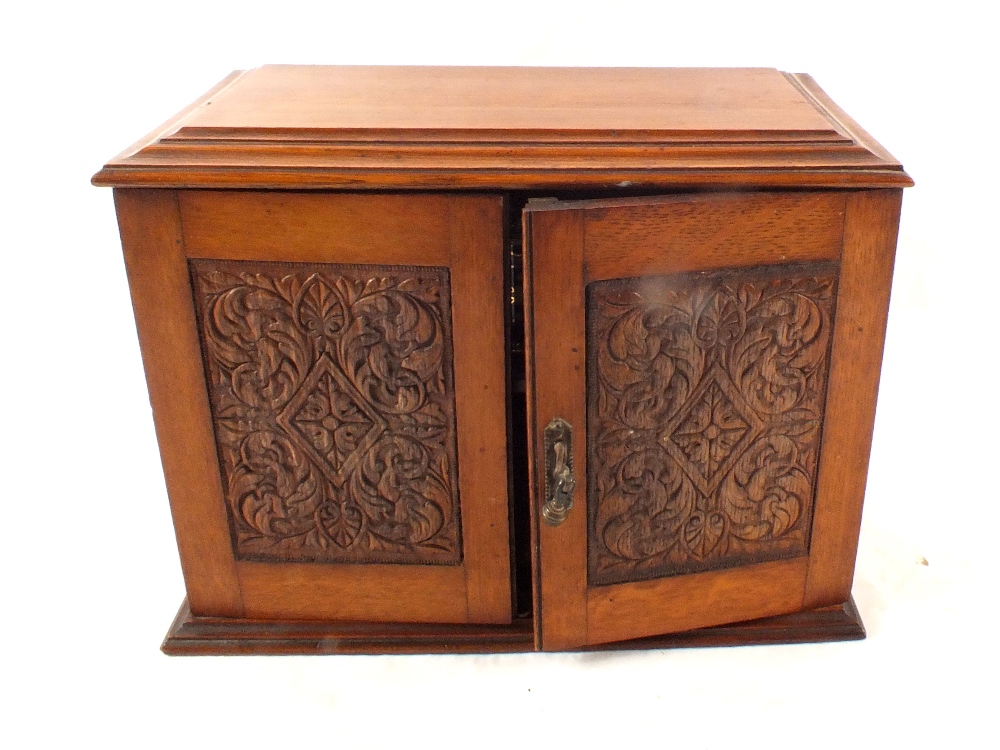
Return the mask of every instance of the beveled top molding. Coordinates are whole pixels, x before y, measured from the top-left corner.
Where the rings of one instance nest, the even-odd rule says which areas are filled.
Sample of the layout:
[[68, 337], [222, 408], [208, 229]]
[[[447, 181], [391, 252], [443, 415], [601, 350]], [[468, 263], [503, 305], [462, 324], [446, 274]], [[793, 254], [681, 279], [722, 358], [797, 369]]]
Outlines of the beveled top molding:
[[810, 76], [765, 69], [327, 67], [269, 66], [231, 75], [179, 115], [110, 161], [92, 180], [95, 185], [120, 187], [306, 189], [516, 189], [728, 186], [905, 187], [914, 184], [897, 161], [826, 96]]

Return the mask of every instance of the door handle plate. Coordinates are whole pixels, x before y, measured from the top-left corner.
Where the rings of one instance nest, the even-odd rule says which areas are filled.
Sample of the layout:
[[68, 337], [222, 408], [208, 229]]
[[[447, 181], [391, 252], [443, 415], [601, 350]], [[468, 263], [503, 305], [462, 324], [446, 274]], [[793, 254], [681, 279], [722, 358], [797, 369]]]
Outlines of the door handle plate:
[[563, 419], [557, 417], [548, 424], [544, 431], [545, 477], [545, 502], [542, 508], [542, 516], [547, 525], [556, 526], [564, 521], [573, 505], [573, 495], [575, 488], [575, 478], [573, 473], [572, 426]]

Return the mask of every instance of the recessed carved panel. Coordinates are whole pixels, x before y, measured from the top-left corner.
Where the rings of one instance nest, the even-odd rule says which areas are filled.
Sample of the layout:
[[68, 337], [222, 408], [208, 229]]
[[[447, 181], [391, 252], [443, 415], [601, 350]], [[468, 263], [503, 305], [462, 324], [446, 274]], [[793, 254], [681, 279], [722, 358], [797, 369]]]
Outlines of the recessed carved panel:
[[587, 289], [588, 403], [588, 581], [596, 585], [677, 575], [807, 554], [829, 361], [837, 268], [833, 263], [814, 264], [604, 281], [591, 284]]
[[458, 564], [461, 559], [448, 270], [441, 268], [191, 260], [191, 271], [218, 451], [236, 556], [243, 559], [307, 562]]

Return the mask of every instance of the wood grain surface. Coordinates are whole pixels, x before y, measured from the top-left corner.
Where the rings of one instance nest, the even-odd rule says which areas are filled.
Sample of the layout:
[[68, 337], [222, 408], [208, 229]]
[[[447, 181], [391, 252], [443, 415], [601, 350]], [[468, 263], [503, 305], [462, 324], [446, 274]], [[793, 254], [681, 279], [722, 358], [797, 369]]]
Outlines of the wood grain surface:
[[[464, 131], [602, 130], [708, 132], [722, 131], [761, 137], [777, 131], [792, 131], [830, 140], [844, 139], [826, 117], [776, 70], [761, 68], [636, 68], [438, 67], [292, 66], [270, 65], [253, 70], [212, 98], [212, 107], [201, 107], [184, 124], [182, 132], [363, 130]], [[296, 95], [305, 90], [314, 96], [302, 99]]]
[[[350, 195], [121, 192], [119, 206], [142, 343], [193, 612], [280, 618], [381, 619], [404, 622], [510, 622], [511, 610], [506, 450], [491, 437], [506, 431], [502, 199], [489, 196], [383, 196], [367, 201]], [[420, 367], [438, 366], [433, 352], [422, 360], [405, 336], [423, 337], [436, 315], [439, 335], [450, 331], [455, 383], [442, 368], [440, 396], [455, 422], [452, 457], [436, 456], [440, 476], [457, 471], [457, 488], [436, 481], [452, 524], [462, 523], [443, 548], [448, 566], [428, 565], [421, 555], [368, 551], [348, 565], [349, 532], [360, 533], [349, 521], [360, 517], [347, 504], [320, 502], [311, 522], [301, 514], [310, 488], [339, 498], [335, 480], [349, 479], [355, 504], [369, 487], [378, 536], [400, 534], [409, 508], [412, 532], [434, 522], [434, 513], [417, 507], [431, 490], [415, 469], [427, 449], [417, 442], [395, 457], [368, 450], [356, 455], [342, 441], [342, 458], [368, 479], [358, 484], [325, 453], [321, 461], [302, 445], [272, 437], [265, 446], [254, 420], [270, 423], [258, 403], [285, 374], [303, 371], [285, 383], [302, 396], [279, 397], [273, 421], [290, 426], [320, 389], [320, 380], [336, 370], [345, 389], [343, 368], [376, 367], [395, 395], [383, 406], [402, 417], [382, 418], [368, 407], [369, 422], [387, 425], [407, 419], [407, 404], [429, 389], [414, 380]], [[410, 299], [414, 326], [406, 326], [400, 296], [369, 295], [372, 314], [396, 316], [381, 326], [376, 321], [363, 332], [366, 344], [352, 356], [334, 333], [337, 310], [329, 305], [334, 271], [345, 260], [355, 272], [404, 263], [410, 278], [424, 266], [439, 286], [452, 273], [457, 285], [443, 309]], [[229, 273], [222, 288], [199, 288], [230, 302], [232, 315], [213, 318], [224, 356], [213, 377], [249, 394], [245, 416], [227, 407], [216, 416], [216, 431], [230, 418], [244, 434], [238, 444], [218, 443], [233, 457], [227, 473], [230, 509], [256, 509], [230, 528], [207, 394], [187, 261], [205, 273]], [[264, 563], [261, 539], [290, 545], [292, 532], [317, 536], [307, 553], [286, 551]], [[270, 479], [249, 484], [237, 498], [233, 477], [254, 468]], [[379, 379], [359, 376], [352, 403], [358, 408]], [[318, 345], [339, 347], [338, 366], [316, 355]], [[306, 335], [309, 319], [315, 324], [322, 308], [329, 314], [320, 327], [330, 335]], [[391, 352], [396, 336], [405, 358], [393, 365]], [[335, 544], [316, 547], [339, 537], [347, 546], [330, 559]], [[264, 534], [251, 551], [241, 535]], [[293, 317], [305, 326], [296, 339], [290, 326]], [[393, 501], [400, 503], [391, 520], [383, 514]], [[268, 280], [288, 286], [286, 300]], [[311, 466], [316, 483], [298, 476]], [[361, 312], [355, 299], [347, 316]], [[471, 539], [464, 553], [458, 539]], [[375, 537], [359, 539], [370, 548]]]
[[830, 380], [810, 556], [810, 567], [804, 602], [805, 607], [826, 606], [849, 597], [853, 578], [874, 422], [901, 203], [902, 190], [860, 191], [848, 196], [837, 317], [834, 332]]
[[[92, 182], [113, 187], [133, 304], [188, 597], [163, 647], [169, 653], [454, 653], [723, 645], [864, 637], [850, 597], [878, 386], [902, 188], [913, 184], [898, 162], [806, 76], [765, 69], [331, 67], [267, 66], [233, 75], [105, 165]], [[539, 522], [546, 493], [544, 427], [556, 417], [571, 423], [575, 506], [560, 526]], [[520, 372], [509, 372], [523, 295], [511, 290], [517, 222], [523, 221], [524, 406], [513, 416]], [[512, 597], [512, 507], [518, 507], [521, 569], [531, 562], [531, 617], [515, 616]], [[527, 473], [528, 498], [512, 498], [515, 465]], [[527, 448], [510, 434], [526, 413]]]
[[[828, 500], [829, 493], [817, 495], [817, 454], [823, 462], [821, 437], [833, 329], [834, 301], [841, 250], [852, 226], [845, 210], [852, 198], [839, 193], [743, 194], [529, 203], [531, 340], [527, 358], [533, 377], [535, 463], [540, 467], [539, 432], [551, 416], [577, 421], [585, 415], [595, 433], [585, 459], [574, 449], [578, 496], [591, 498], [588, 528], [572, 513], [561, 527], [538, 526], [542, 648], [564, 648], [641, 637], [802, 609], [809, 558], [809, 516], [816, 496], [816, 538], [825, 574], [837, 576], [854, 563], [838, 522], [856, 530], [857, 499]], [[717, 422], [750, 440], [761, 425], [788, 409], [795, 418], [778, 420], [757, 465], [735, 445], [728, 454], [714, 437], [718, 471], [699, 471], [674, 435], [694, 418], [701, 436]], [[579, 320], [588, 281], [591, 295], [611, 283], [616, 327], [609, 331], [604, 370], [591, 372], [585, 386], [572, 368], [582, 350], [594, 368], [602, 350], [590, 337], [604, 330], [598, 315]], [[715, 382], [721, 395], [713, 403], [732, 407], [701, 425], [683, 393], [695, 399]], [[731, 547], [724, 530], [739, 525], [734, 549], [757, 548], [764, 557], [736, 555], [722, 571], [706, 572], [716, 548]], [[639, 447], [644, 425], [675, 446], [648, 452]], [[836, 294], [845, 304], [866, 307], [873, 303], [851, 282]], [[698, 321], [683, 326], [683, 288], [699, 289], [692, 310]], [[736, 407], [744, 379], [749, 401], [760, 401], [759, 419]], [[624, 566], [620, 571], [599, 555], [598, 537], [616, 550]], [[590, 549], [590, 588], [582, 592], [577, 566]], [[726, 515], [709, 498], [732, 489], [733, 513]], [[761, 541], [770, 538], [775, 556], [797, 555], [796, 559], [768, 562]], [[766, 318], [777, 323], [755, 327], [750, 309], [759, 302]], [[544, 485], [536, 470], [531, 483], [536, 514]], [[819, 604], [841, 602], [850, 594], [840, 586]], [[848, 376], [854, 383], [873, 376], [870, 363]], [[676, 416], [643, 414], [659, 404], [668, 410], [673, 398]], [[630, 317], [626, 298], [651, 298]], [[669, 518], [688, 524], [671, 536]], [[685, 350], [685, 331], [702, 345]], [[588, 434], [574, 424], [574, 446]], [[679, 569], [655, 562], [667, 553]], [[627, 429], [611, 429], [609, 420], [625, 420]], [[578, 614], [585, 594], [587, 613], [584, 624]], [[717, 275], [730, 294], [709, 283]], [[671, 539], [688, 553], [670, 552]], [[684, 495], [685, 478], [691, 478], [692, 492]], [[781, 360], [766, 366], [768, 351]], [[734, 360], [745, 348], [746, 366]], [[886, 278], [874, 281], [887, 293]], [[748, 280], [760, 277], [759, 290]]]
[[[579, 202], [587, 208], [584, 218], [587, 247], [585, 271], [586, 282], [727, 268], [839, 259], [842, 243], [846, 196], [837, 192], [784, 193], [727, 193]], [[578, 203], [570, 201], [558, 203], [561, 210], [570, 210]]]
[[811, 79], [767, 69], [324, 67], [267, 66], [230, 77], [206, 98], [109, 163], [94, 178], [95, 184], [120, 186], [387, 189], [475, 188], [479, 189], [634, 188], [700, 186], [905, 186], [913, 183], [896, 160], [831, 104]]
[[116, 190], [115, 199], [137, 329], [166, 483], [189, 601], [197, 614], [240, 617], [245, 613], [240, 582], [231, 550], [230, 537], [213, 436], [209, 402], [199, 348], [197, 326], [175, 192]]
[[671, 578], [590, 588], [587, 593], [587, 644], [593, 645], [683, 631], [793, 612], [802, 609], [802, 592], [808, 567], [807, 558], [797, 558]]
[[[532, 651], [532, 618], [517, 618], [508, 625], [471, 625], [351, 623], [199, 617], [192, 615], [186, 601], [182, 605], [162, 645], [162, 650], [170, 655], [385, 654], [486, 654]], [[582, 650], [634, 650], [726, 646], [766, 645], [864, 639], [865, 630], [852, 599], [842, 604], [784, 615], [671, 634], [586, 647]]]
[[[586, 378], [584, 334], [586, 323], [582, 290], [583, 250], [582, 212], [567, 211], [535, 214], [531, 216], [531, 233], [524, 251], [530, 256], [530, 315], [525, 324], [531, 331], [532, 349], [526, 350], [528, 371], [532, 373], [527, 396], [535, 422], [528, 448], [532, 455], [530, 487], [539, 553], [535, 561], [540, 597], [535, 609], [541, 613], [540, 646], [547, 651], [577, 648], [586, 642], [586, 520], [584, 484], [587, 469], [586, 442]], [[559, 527], [538, 522], [545, 495], [543, 430], [547, 424], [558, 417], [572, 425], [573, 463], [577, 480], [576, 507]]]
[[505, 285], [505, 207], [500, 196], [458, 196], [448, 201], [450, 267], [454, 292], [452, 297], [454, 332], [456, 405], [458, 422], [458, 453], [462, 507], [473, 511], [463, 516], [464, 568], [466, 577], [467, 623], [508, 623], [512, 615], [509, 457], [507, 441], [508, 403], [505, 327], [509, 294]]

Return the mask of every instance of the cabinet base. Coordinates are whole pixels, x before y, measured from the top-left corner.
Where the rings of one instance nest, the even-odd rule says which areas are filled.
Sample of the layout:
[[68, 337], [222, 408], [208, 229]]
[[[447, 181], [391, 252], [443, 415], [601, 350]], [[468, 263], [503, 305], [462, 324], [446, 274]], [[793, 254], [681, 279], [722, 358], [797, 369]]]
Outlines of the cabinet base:
[[[519, 618], [509, 625], [472, 625], [337, 623], [310, 621], [277, 621], [193, 616], [185, 599], [161, 647], [169, 655], [368, 654], [487, 653], [529, 652], [534, 650], [533, 624], [530, 618]], [[798, 613], [679, 633], [587, 647], [583, 650], [619, 650], [802, 643], [864, 639], [865, 630], [852, 598], [842, 604]]]

